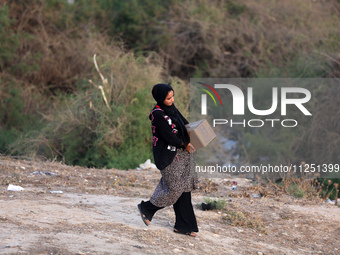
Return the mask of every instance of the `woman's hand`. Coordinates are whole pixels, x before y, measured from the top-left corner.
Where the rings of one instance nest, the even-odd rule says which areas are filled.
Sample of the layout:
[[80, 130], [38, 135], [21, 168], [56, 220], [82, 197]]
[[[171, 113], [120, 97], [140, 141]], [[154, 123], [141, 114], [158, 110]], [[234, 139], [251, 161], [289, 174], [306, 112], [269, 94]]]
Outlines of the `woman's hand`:
[[190, 143], [189, 143], [185, 149], [190, 153], [194, 153], [196, 150], [194, 146]]

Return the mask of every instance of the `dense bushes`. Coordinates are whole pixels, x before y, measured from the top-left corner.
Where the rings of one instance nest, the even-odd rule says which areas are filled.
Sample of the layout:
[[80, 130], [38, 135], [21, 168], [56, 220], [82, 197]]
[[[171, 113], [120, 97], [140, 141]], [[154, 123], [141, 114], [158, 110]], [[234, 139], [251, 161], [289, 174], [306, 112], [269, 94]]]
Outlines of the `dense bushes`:
[[22, 138], [25, 134], [38, 129], [42, 126], [41, 117], [39, 113], [40, 111], [44, 111], [44, 97], [39, 90], [32, 86], [22, 84], [21, 82], [6, 74], [0, 74], [0, 150], [0, 154], [10, 153], [12, 145]]
[[167, 1], [151, 0], [147, 1], [111, 1], [109, 5], [108, 1], [100, 1], [100, 8], [107, 10], [105, 18], [110, 21], [108, 28], [106, 22], [99, 21], [99, 27], [105, 27], [110, 31], [110, 35], [122, 37], [129, 47], [136, 51], [157, 51], [164, 59], [169, 74], [186, 78], [195, 77], [256, 77], [260, 69], [266, 69], [266, 76], [270, 75], [272, 67], [286, 68], [299, 59], [313, 56], [320, 60], [328, 58], [316, 52], [333, 53], [337, 50], [340, 37], [337, 27], [339, 20], [339, 5], [336, 1], [322, 2], [297, 2], [293, 0], [276, 2], [268, 0], [264, 1], [235, 1], [201, 0]]
[[[182, 111], [188, 114], [188, 77], [334, 77], [339, 75], [338, 54], [340, 35], [338, 28], [340, 10], [338, 1], [262, 1], [177, 0], [165, 1], [155, 0], [141, 1], [77, 0], [72, 6], [63, 0], [32, 0], [2, 2], [0, 9], [0, 82], [0, 153], [9, 153], [37, 155], [60, 159], [68, 163], [91, 166], [128, 168], [133, 167], [151, 157], [150, 128], [148, 113], [154, 103], [149, 92], [153, 84], [172, 80], [176, 90], [176, 103]], [[331, 132], [338, 126], [332, 122], [325, 129], [315, 124], [301, 133], [301, 139], [293, 143], [282, 133], [275, 134], [277, 139], [270, 142], [261, 134], [246, 133], [242, 139], [253, 147], [246, 148], [251, 152], [254, 148], [268, 150], [268, 142], [271, 144], [270, 154], [285, 157], [295, 152], [296, 157], [313, 159], [317, 157], [334, 158], [334, 153], [320, 152], [313, 149], [306, 151], [303, 144], [308, 143], [312, 149], [322, 142], [322, 148], [335, 148], [339, 133]], [[321, 115], [325, 110], [329, 114], [338, 114], [330, 102], [335, 102], [340, 91], [321, 91], [333, 99], [328, 102], [319, 102], [314, 111]], [[99, 68], [108, 82], [100, 79], [92, 59], [94, 54], [98, 55]], [[322, 141], [315, 139], [322, 130], [328, 130]]]
[[11, 28], [13, 21], [9, 16], [9, 10], [8, 6], [4, 5], [0, 10], [0, 43], [1, 47], [0, 48], [0, 71], [4, 71], [6, 68], [9, 62], [16, 58], [16, 53], [17, 47], [19, 43], [17, 35], [14, 32]]
[[[184, 78], [197, 77], [256, 77], [260, 72], [267, 76], [309, 76], [301, 68], [299, 73], [283, 72], [279, 74], [273, 70], [280, 70], [294, 69], [295, 62], [304, 61], [303, 66], [308, 65], [307, 59], [313, 58], [316, 62], [332, 59], [337, 50], [340, 37], [338, 28], [340, 8], [338, 1], [318, 2], [298, 2], [291, 0], [280, 2], [266, 1], [227, 1], [209, 0], [161, 1], [157, 0], [139, 1], [130, 0], [126, 1], [99, 1], [79, 0], [73, 5], [60, 7], [61, 20], [53, 19], [58, 22], [57, 26], [63, 28], [72, 23], [78, 24], [86, 31], [94, 29], [115, 38], [121, 38], [126, 46], [136, 52], [156, 51], [160, 54], [164, 61], [167, 73]], [[52, 8], [57, 8], [55, 3]]]
[[[98, 57], [99, 73], [103, 80], [90, 81], [94, 85], [85, 89], [79, 88], [77, 93], [66, 96], [55, 110], [44, 117], [47, 124], [36, 138], [29, 143], [28, 151], [38, 151], [40, 155], [65, 161], [68, 164], [102, 167], [132, 168], [137, 166], [148, 158], [152, 158], [151, 149], [151, 130], [148, 115], [154, 104], [150, 92], [153, 84], [157, 83], [161, 78], [161, 65], [154, 56], [144, 57], [137, 57], [131, 53], [127, 53], [117, 46], [111, 45], [111, 56], [103, 55]], [[186, 112], [183, 102], [188, 100], [188, 93], [184, 85], [179, 81], [173, 84], [179, 93], [179, 106]], [[21, 151], [25, 148], [16, 147]], [[150, 63], [151, 59], [155, 64]]]

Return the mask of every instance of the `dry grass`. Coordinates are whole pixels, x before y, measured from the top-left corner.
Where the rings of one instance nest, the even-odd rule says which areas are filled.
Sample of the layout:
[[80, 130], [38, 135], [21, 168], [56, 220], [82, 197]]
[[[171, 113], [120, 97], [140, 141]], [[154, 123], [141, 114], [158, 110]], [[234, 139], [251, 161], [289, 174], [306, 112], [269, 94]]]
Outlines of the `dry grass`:
[[325, 49], [336, 50], [337, 39], [339, 34], [336, 28], [339, 18], [333, 18], [339, 14], [339, 5], [334, 1], [296, 1], [292, 0], [284, 1], [244, 1], [189, 0], [179, 3], [170, 10], [171, 19], [166, 22], [167, 27], [168, 41], [160, 49], [171, 71], [181, 76], [190, 77], [200, 68], [204, 72], [196, 74], [205, 77], [248, 77], [253, 75], [263, 68], [268, 68], [268, 64], [272, 63], [284, 65], [292, 61], [299, 55], [316, 55], [320, 57], [320, 53]]
[[260, 216], [252, 214], [246, 211], [240, 211], [229, 209], [230, 210], [225, 210], [225, 216], [222, 217], [223, 221], [228, 224], [232, 226], [236, 226], [240, 227], [251, 228], [267, 234], [265, 227], [265, 224]]
[[[70, 24], [62, 29], [58, 28], [55, 21], [60, 19], [58, 11], [54, 12], [45, 12], [45, 5], [43, 1], [34, 3], [30, 3], [28, 8], [22, 3], [12, 3], [10, 10], [10, 16], [15, 20], [14, 27], [17, 33], [21, 35], [17, 59], [10, 65], [25, 65], [24, 69], [17, 69], [15, 76], [22, 79], [43, 89], [54, 91], [60, 90], [68, 92], [73, 92], [77, 89], [75, 85], [78, 81], [79, 77], [85, 77], [94, 71], [89, 59], [90, 56], [102, 49], [103, 45], [101, 42], [104, 38], [100, 36], [101, 39], [89, 29], [75, 28]], [[25, 68], [30, 71], [24, 70]]]
[[211, 180], [206, 178], [207, 179], [203, 179], [205, 180], [199, 183], [199, 188], [206, 193], [213, 193], [218, 191], [218, 185]]
[[299, 177], [292, 175], [282, 178], [279, 182], [274, 182], [270, 178], [268, 183], [264, 184], [260, 181], [257, 186], [249, 189], [248, 191], [255, 191], [262, 197], [272, 197], [288, 195], [292, 196], [296, 198], [303, 198], [312, 201], [320, 202], [321, 200], [320, 196], [321, 190], [320, 183], [318, 183], [316, 179], [312, 178], [311, 179], [307, 178]]

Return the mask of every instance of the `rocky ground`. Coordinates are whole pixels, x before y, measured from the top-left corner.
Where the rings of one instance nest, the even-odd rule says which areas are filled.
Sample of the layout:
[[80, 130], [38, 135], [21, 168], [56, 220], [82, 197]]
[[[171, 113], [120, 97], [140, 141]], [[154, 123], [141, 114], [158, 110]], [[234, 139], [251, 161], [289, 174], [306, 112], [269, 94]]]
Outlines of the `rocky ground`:
[[[340, 220], [339, 207], [325, 202], [319, 199], [297, 199], [277, 190], [272, 186], [260, 185], [247, 179], [227, 177], [212, 179], [200, 178], [200, 188], [193, 192], [193, 202], [199, 226], [199, 232], [196, 238], [173, 233], [171, 225], [175, 222], [173, 208], [166, 208], [156, 213], [150, 227], [144, 226], [136, 206], [142, 199], [146, 200], [150, 197], [160, 177], [159, 171], [155, 169], [137, 170], [94, 169], [67, 166], [56, 162], [42, 162], [4, 157], [0, 157], [0, 254], [340, 254], [340, 248], [338, 238], [340, 234]], [[206, 198], [216, 199], [227, 202], [224, 209], [203, 211], [200, 205]], [[9, 184], [18, 185], [25, 189], [22, 191], [6, 191]], [[237, 181], [237, 190], [232, 190], [233, 181]], [[54, 191], [62, 191], [62, 193], [50, 193]]]

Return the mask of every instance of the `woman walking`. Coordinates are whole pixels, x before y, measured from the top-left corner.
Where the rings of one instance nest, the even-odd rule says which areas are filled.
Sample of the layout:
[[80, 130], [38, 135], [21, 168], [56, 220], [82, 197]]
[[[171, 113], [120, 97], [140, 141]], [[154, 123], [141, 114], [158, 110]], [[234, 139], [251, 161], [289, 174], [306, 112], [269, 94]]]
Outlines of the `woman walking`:
[[160, 170], [162, 176], [150, 200], [145, 202], [143, 200], [138, 206], [143, 222], [147, 225], [149, 225], [155, 213], [159, 210], [167, 206], [173, 205], [176, 217], [176, 221], [174, 227], [174, 232], [195, 237], [198, 230], [197, 223], [191, 200], [191, 191], [197, 187], [197, 175], [195, 171], [195, 162], [194, 155], [195, 149], [190, 142], [190, 138], [185, 126], [188, 122], [177, 109], [174, 104], [174, 90], [169, 84], [156, 84], [152, 90], [152, 94], [157, 103], [149, 115], [153, 134], [153, 153], [156, 166]]

